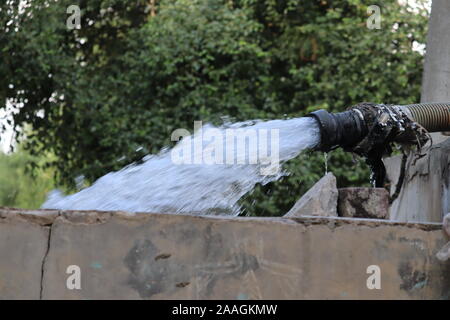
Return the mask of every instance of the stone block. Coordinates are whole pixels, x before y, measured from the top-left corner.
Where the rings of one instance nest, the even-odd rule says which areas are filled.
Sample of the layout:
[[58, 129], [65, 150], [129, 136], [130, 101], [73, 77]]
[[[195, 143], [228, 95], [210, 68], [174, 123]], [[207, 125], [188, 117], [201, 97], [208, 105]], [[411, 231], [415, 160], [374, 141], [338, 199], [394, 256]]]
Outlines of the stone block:
[[303, 195], [284, 217], [296, 217], [305, 215], [310, 216], [337, 216], [337, 206], [338, 192], [336, 184], [336, 177], [331, 173], [329, 173], [322, 178], [309, 190]]
[[383, 219], [388, 219], [389, 205], [389, 196], [388, 191], [383, 188], [363, 188], [359, 187], [357, 188], [343, 188], [339, 189], [338, 206], [338, 210], [339, 216], [346, 217], [370, 218]]

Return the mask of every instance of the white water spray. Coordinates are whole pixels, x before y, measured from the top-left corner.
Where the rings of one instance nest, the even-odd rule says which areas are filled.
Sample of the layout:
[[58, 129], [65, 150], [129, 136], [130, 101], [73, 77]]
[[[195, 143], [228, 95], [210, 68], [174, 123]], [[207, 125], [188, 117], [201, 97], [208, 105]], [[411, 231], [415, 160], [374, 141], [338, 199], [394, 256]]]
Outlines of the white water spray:
[[[146, 156], [143, 163], [138, 165], [130, 165], [116, 172], [109, 173], [100, 178], [91, 186], [69, 196], [64, 196], [58, 191], [52, 191], [42, 208], [69, 210], [118, 210], [136, 212], [184, 213], [191, 214], [224, 214], [237, 215], [241, 211], [238, 202], [241, 197], [252, 190], [257, 183], [265, 184], [278, 179], [287, 173], [278, 170], [272, 174], [262, 174], [273, 157], [273, 148], [276, 144], [277, 159], [280, 164], [297, 156], [302, 150], [315, 147], [320, 141], [320, 132], [315, 119], [306, 117], [287, 120], [278, 120], [254, 122], [243, 122], [217, 128], [207, 124], [192, 136], [184, 138], [171, 150], [163, 150], [157, 155]], [[258, 132], [277, 132], [277, 141], [271, 141], [268, 147], [272, 153], [261, 154], [261, 143], [264, 139], [260, 138], [256, 147], [246, 144], [238, 145], [229, 153], [230, 140], [225, 141], [223, 158], [229, 160], [219, 164], [197, 161], [180, 164], [174, 163], [173, 154], [181, 150], [192, 150], [192, 158], [204, 160], [207, 152], [211, 158], [211, 143], [205, 143], [205, 135], [214, 136], [226, 136], [227, 129], [237, 129], [239, 128], [249, 129]], [[218, 147], [212, 154], [217, 161]], [[259, 159], [256, 163], [249, 159]], [[214, 146], [218, 146], [216, 138]]]

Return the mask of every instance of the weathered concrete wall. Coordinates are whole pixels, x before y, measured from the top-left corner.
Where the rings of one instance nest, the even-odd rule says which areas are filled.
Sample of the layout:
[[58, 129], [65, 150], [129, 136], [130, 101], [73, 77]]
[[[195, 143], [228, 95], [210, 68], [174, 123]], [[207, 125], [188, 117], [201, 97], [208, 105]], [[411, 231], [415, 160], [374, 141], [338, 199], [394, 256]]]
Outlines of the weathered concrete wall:
[[41, 292], [41, 283], [43, 259], [47, 251], [49, 238], [49, 227], [46, 227], [43, 219], [38, 219], [41, 223], [34, 223], [27, 219], [20, 218], [20, 215], [8, 213], [4, 211], [0, 211], [0, 299], [39, 299]]
[[[248, 218], [202, 217], [156, 214], [143, 214], [45, 211], [40, 214], [19, 210], [0, 210], [0, 276], [0, 298], [91, 299], [340, 299], [448, 299], [450, 295], [450, 262], [439, 262], [434, 254], [448, 241], [440, 224], [402, 224], [377, 220], [350, 219], [325, 217], [281, 218]], [[369, 265], [378, 265], [381, 269], [381, 290], [369, 290], [365, 284], [369, 276], [366, 272]], [[66, 285], [69, 276], [66, 272], [69, 265], [79, 266], [81, 270], [81, 289], [69, 290]]]
[[[445, 157], [444, 153], [440, 153], [435, 149], [434, 155], [426, 157], [410, 171], [409, 178], [400, 195], [399, 200], [395, 202], [391, 212], [396, 220], [407, 221], [411, 220], [422, 221], [439, 221], [448, 211], [441, 211], [450, 201], [450, 195], [447, 188], [442, 189], [443, 173], [447, 175], [443, 178], [448, 182], [448, 160], [446, 163], [436, 158], [440, 156]], [[421, 102], [450, 102], [450, 0], [433, 0], [431, 16], [429, 22], [423, 79], [422, 83]], [[398, 175], [401, 160], [397, 157], [385, 161], [388, 170], [392, 176]], [[435, 145], [447, 140], [449, 136], [439, 133], [432, 133], [433, 141]], [[410, 156], [409, 163], [414, 161]], [[442, 165], [443, 167], [436, 167]]]
[[[390, 220], [404, 221], [441, 222], [444, 215], [450, 212], [450, 140], [447, 140], [439, 144], [435, 145], [428, 151], [428, 155], [416, 161], [416, 157], [409, 157], [406, 167], [406, 172], [404, 186], [398, 198], [390, 207]], [[390, 158], [385, 160], [388, 176], [391, 183], [391, 194], [393, 194], [397, 183], [401, 164], [401, 157]]]

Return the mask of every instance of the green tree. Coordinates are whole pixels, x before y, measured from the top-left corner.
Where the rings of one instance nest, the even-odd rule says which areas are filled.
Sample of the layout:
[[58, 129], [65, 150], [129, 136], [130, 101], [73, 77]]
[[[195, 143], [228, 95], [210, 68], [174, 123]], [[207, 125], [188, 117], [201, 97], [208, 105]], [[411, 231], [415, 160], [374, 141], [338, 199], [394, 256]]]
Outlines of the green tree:
[[45, 169], [41, 167], [31, 172], [29, 167], [31, 163], [43, 164], [45, 159], [42, 156], [37, 159], [31, 156], [23, 150], [9, 154], [0, 153], [0, 206], [17, 207], [31, 209], [39, 208], [45, 199], [48, 192], [54, 188], [53, 175], [53, 170], [48, 168]]
[[[396, 0], [380, 3], [382, 15], [381, 29], [367, 29], [366, 24], [368, 16], [367, 9], [374, 1], [362, 0], [306, 1], [286, 0], [159, 0], [156, 9], [147, 1], [92, 0], [79, 2], [82, 12], [82, 29], [69, 30], [66, 26], [66, 9], [73, 1], [32, 0], [19, 11], [19, 0], [8, 0], [0, 5], [0, 75], [0, 101], [10, 100], [21, 107], [14, 116], [15, 126], [31, 125], [34, 133], [27, 137], [25, 148], [33, 154], [38, 154], [44, 150], [53, 152], [56, 158], [51, 164], [56, 168], [60, 182], [73, 185], [74, 178], [82, 174], [90, 181], [171, 144], [170, 135], [175, 128], [190, 128], [195, 120], [220, 124], [222, 115], [237, 120], [297, 117], [320, 108], [338, 112], [361, 101], [408, 103], [419, 101], [423, 56], [412, 49], [415, 43], [424, 43], [427, 15], [424, 10], [414, 14], [408, 5], [400, 5]], [[324, 173], [323, 154], [312, 154], [294, 159], [285, 165], [292, 174], [277, 182], [259, 187], [242, 202], [248, 214], [280, 215]], [[328, 168], [337, 174], [339, 186], [367, 184], [369, 175], [367, 167], [360, 163], [355, 165], [350, 155], [334, 151], [329, 157]]]

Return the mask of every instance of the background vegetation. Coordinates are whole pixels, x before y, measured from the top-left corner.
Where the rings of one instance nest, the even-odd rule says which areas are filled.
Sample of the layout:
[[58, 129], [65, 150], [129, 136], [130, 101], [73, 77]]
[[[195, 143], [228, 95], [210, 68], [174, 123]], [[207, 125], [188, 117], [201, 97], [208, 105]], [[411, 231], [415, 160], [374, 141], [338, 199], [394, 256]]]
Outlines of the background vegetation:
[[[401, 5], [395, 0], [379, 2], [382, 12], [381, 29], [367, 29], [366, 24], [368, 17], [367, 8], [374, 0], [324, 0], [320, 1], [276, 0], [88, 0], [75, 1], [82, 9], [81, 29], [69, 30], [66, 26], [67, 8], [74, 0], [35, 0], [31, 1], [7, 0], [0, 3], [0, 108], [5, 108], [7, 100], [20, 107], [14, 117], [14, 125], [18, 128], [29, 126], [33, 129], [23, 138], [22, 151], [14, 155], [0, 157], [0, 177], [5, 184], [0, 191], [0, 205], [37, 206], [40, 195], [51, 184], [41, 175], [32, 200], [22, 201], [20, 197], [4, 196], [15, 187], [20, 195], [24, 177], [22, 169], [25, 164], [29, 167], [46, 165], [55, 175], [57, 184], [74, 188], [74, 178], [82, 174], [91, 182], [102, 175], [170, 145], [170, 133], [177, 128], [191, 128], [195, 119], [220, 124], [224, 115], [236, 120], [298, 117], [320, 108], [337, 112], [362, 101], [390, 103], [411, 103], [419, 101], [423, 55], [412, 48], [425, 42], [428, 13], [420, 9], [415, 12], [407, 5]], [[324, 155], [315, 153], [301, 156], [288, 162], [286, 167], [292, 174], [277, 182], [256, 189], [242, 201], [246, 214], [281, 215], [325, 172]], [[369, 179], [368, 167], [342, 152], [334, 152], [329, 155], [328, 168], [337, 175], [339, 186], [367, 184]], [[10, 168], [17, 168], [21, 173], [13, 176]], [[43, 153], [52, 153], [54, 157], [44, 157]]]
[[30, 163], [33, 162], [40, 164], [45, 158], [36, 159], [23, 150], [19, 150], [9, 155], [0, 152], [0, 202], [1, 206], [12, 207], [17, 207], [31, 209], [39, 208], [45, 199], [47, 193], [54, 189], [53, 176], [53, 170], [49, 169], [37, 168], [32, 172], [30, 170]]

